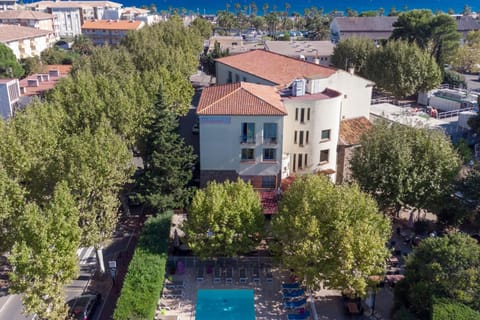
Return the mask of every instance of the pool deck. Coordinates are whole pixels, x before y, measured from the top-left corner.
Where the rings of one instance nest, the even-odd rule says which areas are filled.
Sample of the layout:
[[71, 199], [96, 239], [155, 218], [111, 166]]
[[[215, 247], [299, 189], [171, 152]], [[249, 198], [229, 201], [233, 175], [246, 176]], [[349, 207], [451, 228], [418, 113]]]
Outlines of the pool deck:
[[[164, 316], [174, 315], [178, 316], [178, 319], [185, 320], [195, 319], [195, 310], [197, 293], [197, 289], [254, 289], [255, 310], [256, 320], [286, 319], [287, 311], [282, 307], [281, 283], [287, 281], [287, 275], [276, 268], [271, 269], [273, 276], [273, 281], [268, 283], [262, 274], [259, 282], [252, 282], [251, 275], [246, 283], [240, 283], [238, 269], [233, 271], [233, 283], [227, 284], [224, 276], [220, 283], [214, 283], [213, 273], [205, 273], [204, 281], [197, 281], [195, 269], [186, 267], [184, 273], [180, 275], [177, 274], [173, 276], [173, 281], [184, 281], [185, 285], [183, 289], [184, 297], [180, 298], [160, 298], [159, 305], [167, 307], [164, 311]], [[162, 319], [159, 312], [156, 319]]]

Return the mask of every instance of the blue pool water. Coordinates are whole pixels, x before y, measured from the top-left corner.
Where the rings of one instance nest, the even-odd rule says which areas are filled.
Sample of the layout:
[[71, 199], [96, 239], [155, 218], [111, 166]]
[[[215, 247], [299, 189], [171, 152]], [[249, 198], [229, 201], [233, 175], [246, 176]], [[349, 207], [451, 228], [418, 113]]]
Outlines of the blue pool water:
[[254, 293], [253, 289], [238, 290], [208, 289], [199, 289], [197, 295], [196, 315], [195, 320], [255, 320], [254, 297]]

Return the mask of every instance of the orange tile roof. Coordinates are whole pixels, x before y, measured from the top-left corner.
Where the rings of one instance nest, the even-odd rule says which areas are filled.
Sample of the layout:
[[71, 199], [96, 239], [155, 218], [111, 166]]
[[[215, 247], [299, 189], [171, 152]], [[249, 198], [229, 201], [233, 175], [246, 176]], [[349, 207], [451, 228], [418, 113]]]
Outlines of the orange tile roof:
[[72, 67], [71, 65], [45, 65], [43, 68], [44, 74], [48, 74], [50, 70], [59, 70], [59, 76], [49, 76], [49, 80], [38, 81], [38, 86], [34, 87], [28, 87], [28, 80], [33, 79], [38, 79], [38, 74], [34, 74], [27, 77], [19, 81], [20, 86], [25, 91], [20, 95], [25, 96], [33, 96], [40, 95], [46, 91], [53, 89], [56, 85], [58, 81], [62, 78], [66, 77], [69, 73]]
[[288, 86], [295, 78], [315, 77], [329, 77], [337, 71], [335, 69], [300, 60], [272, 52], [261, 50], [253, 50], [247, 52], [216, 59], [216, 61], [240, 70], [274, 83], [281, 86]]
[[197, 110], [198, 115], [268, 115], [266, 116], [286, 115], [287, 112], [281, 100], [280, 95], [274, 87], [244, 82], [214, 86], [205, 88], [202, 93]]
[[365, 133], [372, 128], [372, 124], [367, 118], [363, 117], [349, 119], [341, 121], [340, 126], [339, 140], [339, 144], [344, 145], [352, 145], [359, 144], [361, 135]]
[[142, 27], [144, 23], [143, 21], [118, 20], [98, 20], [94, 21], [90, 20], [89, 21], [85, 21], [83, 25], [82, 24], [82, 29], [98, 29], [119, 30], [136, 30]]

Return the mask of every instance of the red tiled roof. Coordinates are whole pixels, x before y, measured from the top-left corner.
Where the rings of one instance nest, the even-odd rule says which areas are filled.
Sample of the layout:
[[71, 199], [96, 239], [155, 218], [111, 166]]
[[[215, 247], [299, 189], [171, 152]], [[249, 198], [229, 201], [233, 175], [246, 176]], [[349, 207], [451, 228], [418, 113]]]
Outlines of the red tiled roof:
[[60, 79], [66, 77], [69, 73], [72, 66], [70, 65], [47, 65], [43, 67], [44, 74], [48, 74], [50, 70], [59, 70], [59, 76], [49, 76], [49, 80], [38, 81], [38, 86], [28, 86], [28, 80], [38, 79], [39, 74], [34, 74], [27, 77], [19, 81], [20, 88], [23, 88], [22, 96], [31, 96], [40, 95], [46, 91], [53, 89], [57, 83]]
[[358, 118], [349, 119], [345, 120], [342, 120], [340, 124], [339, 144], [344, 145], [353, 145], [358, 144], [361, 136], [373, 127], [372, 123], [365, 117], [360, 117]]
[[256, 76], [281, 86], [288, 86], [295, 78], [316, 77], [323, 77], [327, 78], [335, 73], [335, 69], [300, 60], [272, 52], [261, 50], [253, 50], [247, 52], [216, 59], [216, 61]]
[[279, 94], [275, 88], [271, 86], [262, 85], [244, 82], [207, 87], [203, 91], [199, 103], [197, 111], [198, 115], [268, 115], [266, 116], [286, 115], [287, 112], [282, 102]]
[[98, 20], [94, 21], [90, 20], [89, 21], [85, 21], [83, 25], [82, 24], [82, 29], [91, 29], [112, 30], [136, 30], [142, 27], [144, 23], [143, 21], [121, 20]]
[[261, 191], [263, 192], [259, 192], [264, 214], [274, 214], [278, 213], [278, 201], [277, 192], [275, 191]]

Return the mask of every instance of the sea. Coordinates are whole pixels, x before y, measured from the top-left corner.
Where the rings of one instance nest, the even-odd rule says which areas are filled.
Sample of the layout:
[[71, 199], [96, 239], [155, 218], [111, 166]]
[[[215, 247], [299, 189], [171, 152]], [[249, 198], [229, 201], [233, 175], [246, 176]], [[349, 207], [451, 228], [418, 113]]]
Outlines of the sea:
[[205, 0], [201, 1], [197, 0], [124, 0], [120, 2], [127, 6], [133, 6], [140, 7], [144, 5], [149, 6], [153, 3], [159, 12], [163, 10], [167, 11], [172, 8], [185, 8], [187, 13], [204, 14], [215, 14], [221, 10], [226, 10], [228, 2], [229, 6], [229, 10], [233, 12], [235, 4], [238, 3], [243, 7], [255, 2], [258, 9], [258, 14], [263, 16], [263, 7], [265, 3], [268, 4], [268, 10], [285, 11], [285, 3], [290, 4], [289, 13], [296, 12], [303, 13], [305, 9], [314, 6], [319, 9], [323, 8], [324, 12], [340, 11], [344, 11], [348, 8], [355, 10], [359, 12], [383, 8], [386, 15], [393, 6], [398, 11], [403, 11], [415, 9], [431, 9], [433, 12], [438, 11], [448, 12], [451, 8], [455, 13], [462, 13], [466, 4], [471, 8], [472, 12], [476, 12], [480, 10], [480, 0], [339, 0], [325, 1], [303, 0], [278, 1], [270, 0], [262, 0], [258, 1], [246, 0], [231, 0], [219, 1]]

